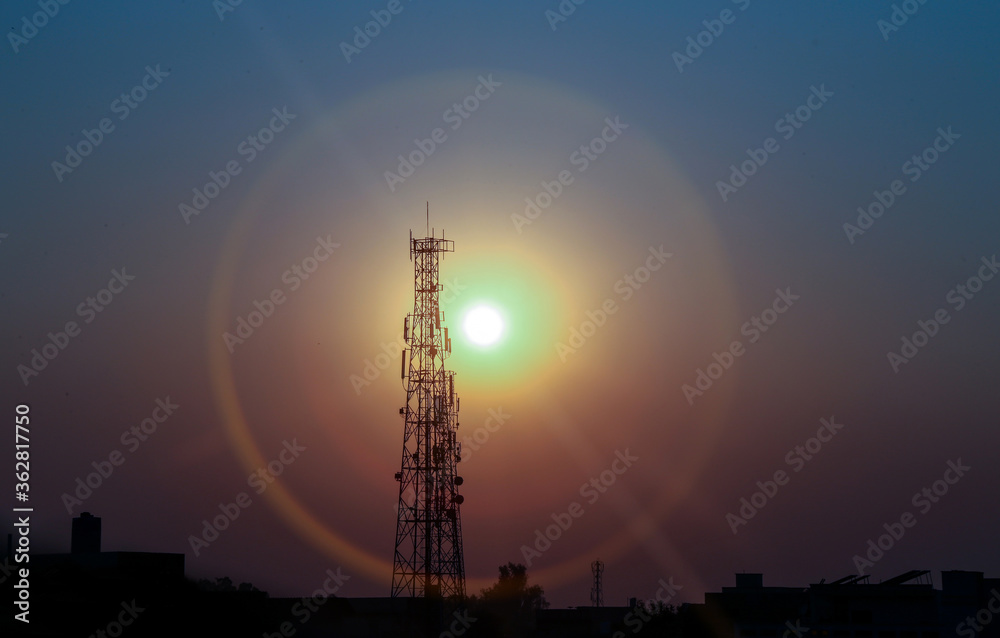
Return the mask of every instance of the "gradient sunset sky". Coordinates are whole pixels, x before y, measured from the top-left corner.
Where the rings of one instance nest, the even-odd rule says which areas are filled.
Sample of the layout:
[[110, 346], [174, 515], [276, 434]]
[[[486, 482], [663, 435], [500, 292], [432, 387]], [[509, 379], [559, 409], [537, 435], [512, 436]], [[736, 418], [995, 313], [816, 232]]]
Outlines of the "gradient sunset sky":
[[[765, 3], [754, 0], [671, 3], [547, 2], [261, 2], [69, 3], [31, 25], [38, 3], [18, 0], [0, 8], [7, 35], [0, 54], [4, 170], [0, 176], [0, 279], [3, 412], [12, 431], [16, 404], [31, 405], [33, 551], [68, 552], [71, 516], [86, 510], [104, 518], [103, 549], [186, 553], [188, 575], [249, 581], [279, 597], [308, 594], [337, 566], [350, 576], [341, 596], [389, 595], [402, 432], [398, 340], [414, 299], [408, 233], [425, 234], [425, 201], [432, 226], [456, 244], [441, 264], [465, 450], [462, 518], [469, 593], [477, 593], [576, 501], [584, 511], [528, 568], [555, 606], [589, 605], [590, 561], [605, 561], [605, 603], [654, 597], [663, 579], [684, 587], [672, 602], [698, 602], [742, 571], [764, 572], [766, 585], [799, 585], [858, 572], [856, 557], [907, 512], [915, 522], [867, 571], [877, 581], [913, 568], [1000, 571], [998, 500], [1000, 244], [996, 170], [1000, 6], [987, 2]], [[481, 302], [496, 306], [507, 322], [501, 343], [479, 348], [461, 332], [463, 315]], [[252, 501], [216, 540], [196, 553], [189, 539], [243, 491]], [[117, 451], [123, 461], [83, 502], [67, 508], [65, 497]], [[242, 344], [223, 337], [270, 298], [282, 300]], [[252, 474], [297, 444], [279, 479], [258, 494]], [[128, 432], [153, 413], [168, 400], [177, 406], [144, 440]], [[737, 525], [743, 498], [764, 506]]]

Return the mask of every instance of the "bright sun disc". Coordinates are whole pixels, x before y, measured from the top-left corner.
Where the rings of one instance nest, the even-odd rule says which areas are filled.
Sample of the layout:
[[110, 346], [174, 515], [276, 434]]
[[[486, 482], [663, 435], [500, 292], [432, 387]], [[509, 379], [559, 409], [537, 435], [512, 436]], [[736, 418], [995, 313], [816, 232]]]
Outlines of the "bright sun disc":
[[466, 315], [463, 325], [466, 334], [471, 341], [480, 345], [489, 345], [496, 342], [500, 337], [503, 331], [503, 321], [497, 310], [488, 306], [477, 306]]

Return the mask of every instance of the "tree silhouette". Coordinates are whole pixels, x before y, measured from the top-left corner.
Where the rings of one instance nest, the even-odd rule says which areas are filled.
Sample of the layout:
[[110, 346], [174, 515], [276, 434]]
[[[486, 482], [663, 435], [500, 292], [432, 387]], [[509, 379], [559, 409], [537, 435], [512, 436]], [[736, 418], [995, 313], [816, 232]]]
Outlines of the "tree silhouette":
[[539, 585], [528, 585], [528, 579], [525, 565], [509, 562], [505, 565], [499, 566], [499, 581], [480, 593], [484, 602], [497, 602], [514, 603], [513, 606], [519, 609], [530, 610], [545, 609], [550, 605], [545, 598], [543, 588]]
[[480, 596], [471, 596], [468, 602], [470, 616], [476, 618], [476, 622], [472, 627], [470, 638], [514, 637], [519, 638], [532, 634], [535, 628], [535, 614], [537, 610], [548, 608], [549, 604], [540, 585], [529, 585], [526, 566], [509, 562], [499, 567], [499, 579], [495, 584], [481, 591]]
[[197, 583], [198, 589], [208, 592], [262, 592], [250, 583], [244, 582], [237, 587], [229, 577], [218, 577], [214, 581], [207, 579], [200, 579]]

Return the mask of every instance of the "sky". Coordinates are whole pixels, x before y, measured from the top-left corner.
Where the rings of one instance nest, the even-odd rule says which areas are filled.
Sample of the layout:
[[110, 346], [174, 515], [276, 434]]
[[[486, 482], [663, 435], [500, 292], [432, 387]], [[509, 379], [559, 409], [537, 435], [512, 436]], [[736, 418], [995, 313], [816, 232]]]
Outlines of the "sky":
[[[753, 0], [663, 3], [555, 2], [200, 2], [57, 4], [17, 0], [0, 8], [7, 36], [0, 52], [3, 153], [0, 262], [2, 410], [12, 430], [19, 405], [29, 406], [32, 552], [68, 552], [71, 518], [86, 510], [103, 518], [103, 549], [184, 553], [189, 576], [248, 581], [278, 597], [309, 594], [337, 567], [350, 576], [340, 596], [389, 595], [405, 390], [397, 376], [402, 320], [414, 303], [408, 236], [443, 231], [456, 248], [441, 261], [442, 307], [451, 330], [463, 445], [462, 523], [469, 594], [495, 581], [498, 564], [521, 561], [555, 607], [589, 604], [592, 560], [603, 560], [605, 603], [654, 598], [667, 582], [677, 586], [670, 603], [698, 602], [742, 572], [764, 572], [764, 584], [793, 586], [865, 572], [876, 582], [910, 569], [1000, 571], [997, 446], [1000, 288], [995, 186], [1000, 8], [986, 2], [764, 3]], [[485, 303], [505, 319], [501, 341], [478, 347], [461, 330], [463, 316]], [[12, 531], [13, 511], [4, 507], [0, 520]], [[223, 530], [205, 525], [230, 511]]]

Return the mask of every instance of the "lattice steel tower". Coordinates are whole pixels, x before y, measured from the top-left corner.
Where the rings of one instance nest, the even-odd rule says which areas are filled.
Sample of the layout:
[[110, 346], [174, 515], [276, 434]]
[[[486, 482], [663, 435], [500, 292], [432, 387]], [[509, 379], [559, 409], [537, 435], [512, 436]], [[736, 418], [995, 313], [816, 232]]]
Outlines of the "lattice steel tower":
[[443, 288], [439, 278], [439, 263], [444, 252], [454, 252], [454, 242], [436, 237], [434, 231], [421, 240], [410, 233], [410, 257], [414, 264], [414, 311], [404, 319], [404, 338], [409, 348], [402, 353], [401, 377], [406, 380], [406, 405], [399, 410], [405, 422], [401, 468], [395, 476], [400, 485], [391, 596], [465, 598], [465, 578], [460, 510], [464, 497], [457, 492], [463, 481], [456, 471], [461, 451], [457, 436], [459, 402], [454, 389], [454, 372], [445, 369], [444, 363], [452, 349], [439, 304], [439, 294]]
[[591, 592], [591, 601], [594, 607], [604, 607], [603, 592], [603, 579], [604, 563], [598, 559], [592, 563], [592, 570], [594, 577], [594, 583]]

